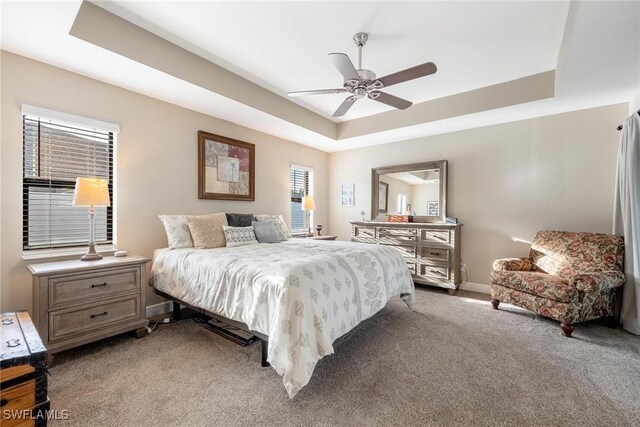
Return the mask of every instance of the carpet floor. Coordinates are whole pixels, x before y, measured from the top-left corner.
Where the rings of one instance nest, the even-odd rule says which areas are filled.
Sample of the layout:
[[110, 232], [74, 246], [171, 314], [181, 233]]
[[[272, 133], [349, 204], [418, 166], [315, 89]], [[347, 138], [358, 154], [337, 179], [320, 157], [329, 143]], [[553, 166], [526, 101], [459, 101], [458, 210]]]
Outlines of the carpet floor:
[[458, 292], [454, 297], [435, 289], [418, 289], [416, 309], [412, 312], [396, 297], [380, 313], [357, 327], [335, 345], [335, 354], [324, 358], [317, 367], [310, 383], [292, 400], [288, 398], [280, 378], [273, 369], [260, 367], [260, 344], [243, 348], [212, 333], [190, 319], [160, 326], [153, 334], [138, 340], [126, 334], [58, 354], [50, 370], [49, 391], [53, 409], [68, 409], [69, 419], [52, 425], [107, 426], [350, 425], [511, 425], [558, 425], [569, 426], [640, 425], [640, 337], [593, 322], [577, 326], [573, 339], [564, 338], [557, 323], [511, 306], [501, 304], [499, 312], [491, 309], [486, 295]]

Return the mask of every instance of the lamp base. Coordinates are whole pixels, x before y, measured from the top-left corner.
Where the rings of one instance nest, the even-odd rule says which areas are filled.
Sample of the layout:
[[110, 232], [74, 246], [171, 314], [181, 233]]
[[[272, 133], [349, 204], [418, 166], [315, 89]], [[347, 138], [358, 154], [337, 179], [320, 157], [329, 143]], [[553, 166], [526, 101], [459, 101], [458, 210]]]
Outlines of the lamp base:
[[92, 261], [99, 260], [103, 259], [103, 256], [95, 251], [95, 245], [90, 243], [89, 245], [89, 249], [88, 253], [82, 256], [81, 259], [83, 261]]

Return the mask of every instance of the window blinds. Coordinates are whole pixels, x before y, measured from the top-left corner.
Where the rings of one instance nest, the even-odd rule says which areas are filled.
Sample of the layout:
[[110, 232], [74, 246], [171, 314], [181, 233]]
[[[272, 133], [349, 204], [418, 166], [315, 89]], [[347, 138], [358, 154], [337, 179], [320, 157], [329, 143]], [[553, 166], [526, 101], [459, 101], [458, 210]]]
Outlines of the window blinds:
[[[78, 176], [94, 176], [108, 180], [109, 195], [113, 206], [113, 132], [87, 127], [79, 126], [31, 115], [23, 115], [23, 250], [44, 249], [86, 245], [89, 239], [89, 219], [86, 207], [76, 207], [72, 205], [75, 181]], [[113, 207], [96, 207], [95, 224], [97, 245], [112, 243], [113, 235]]]
[[308, 223], [307, 214], [302, 209], [302, 198], [309, 193], [310, 171], [306, 169], [299, 169], [293, 166], [292, 165], [291, 172], [291, 228], [294, 230], [304, 230], [308, 229]]

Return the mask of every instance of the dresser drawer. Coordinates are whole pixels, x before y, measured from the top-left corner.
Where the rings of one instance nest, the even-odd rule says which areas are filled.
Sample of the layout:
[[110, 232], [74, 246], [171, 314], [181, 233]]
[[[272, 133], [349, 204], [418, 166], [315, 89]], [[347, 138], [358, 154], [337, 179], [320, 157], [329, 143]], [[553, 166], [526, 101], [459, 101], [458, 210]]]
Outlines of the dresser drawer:
[[448, 264], [450, 258], [450, 252], [448, 249], [438, 248], [423, 247], [421, 250], [421, 256], [424, 261], [429, 264]]
[[447, 231], [423, 230], [422, 240], [429, 242], [436, 242], [449, 244], [453, 243], [451, 237], [451, 232]]
[[115, 270], [110, 270], [66, 276], [56, 277], [49, 278], [49, 296], [50, 300], [49, 307], [54, 308], [71, 303], [80, 302], [87, 300], [94, 300], [102, 296], [106, 296], [122, 292], [133, 291], [138, 291], [140, 288], [140, 270], [136, 267], [131, 267]]
[[426, 278], [429, 278], [445, 280], [449, 280], [449, 268], [443, 267], [439, 267], [424, 265], [420, 265], [420, 275]]
[[100, 304], [94, 304], [90, 306], [75, 307], [51, 312], [49, 314], [49, 340], [55, 340], [66, 336], [88, 332], [98, 329], [110, 324], [134, 318], [140, 317], [140, 298], [139, 293], [128, 297], [125, 297]]

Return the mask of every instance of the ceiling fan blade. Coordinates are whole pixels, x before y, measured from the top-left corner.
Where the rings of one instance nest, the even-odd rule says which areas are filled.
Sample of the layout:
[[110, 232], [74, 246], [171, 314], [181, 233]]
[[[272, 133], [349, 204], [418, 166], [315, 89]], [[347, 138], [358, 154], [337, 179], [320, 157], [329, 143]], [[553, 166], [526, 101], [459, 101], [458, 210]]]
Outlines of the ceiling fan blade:
[[369, 94], [369, 98], [385, 104], [396, 108], [402, 110], [409, 108], [412, 104], [412, 102], [406, 100], [389, 94], [384, 92], [374, 91]]
[[343, 76], [345, 81], [350, 80], [360, 80], [360, 77], [355, 68], [353, 64], [347, 55], [343, 53], [328, 53], [328, 58]]
[[342, 88], [337, 88], [339, 89], [331, 89], [315, 90], [301, 91], [289, 92], [287, 96], [294, 97], [310, 95], [316, 95], [331, 94], [344, 93], [347, 91], [346, 90]]
[[346, 112], [350, 109], [357, 99], [352, 96], [351, 96], [347, 98], [343, 101], [343, 102], [333, 114], [333, 117], [340, 117], [346, 114]]
[[407, 81], [433, 74], [438, 70], [435, 64], [431, 62], [428, 62], [423, 64], [397, 72], [383, 77], [378, 79], [380, 81], [384, 84], [384, 87], [389, 87], [389, 86]]

